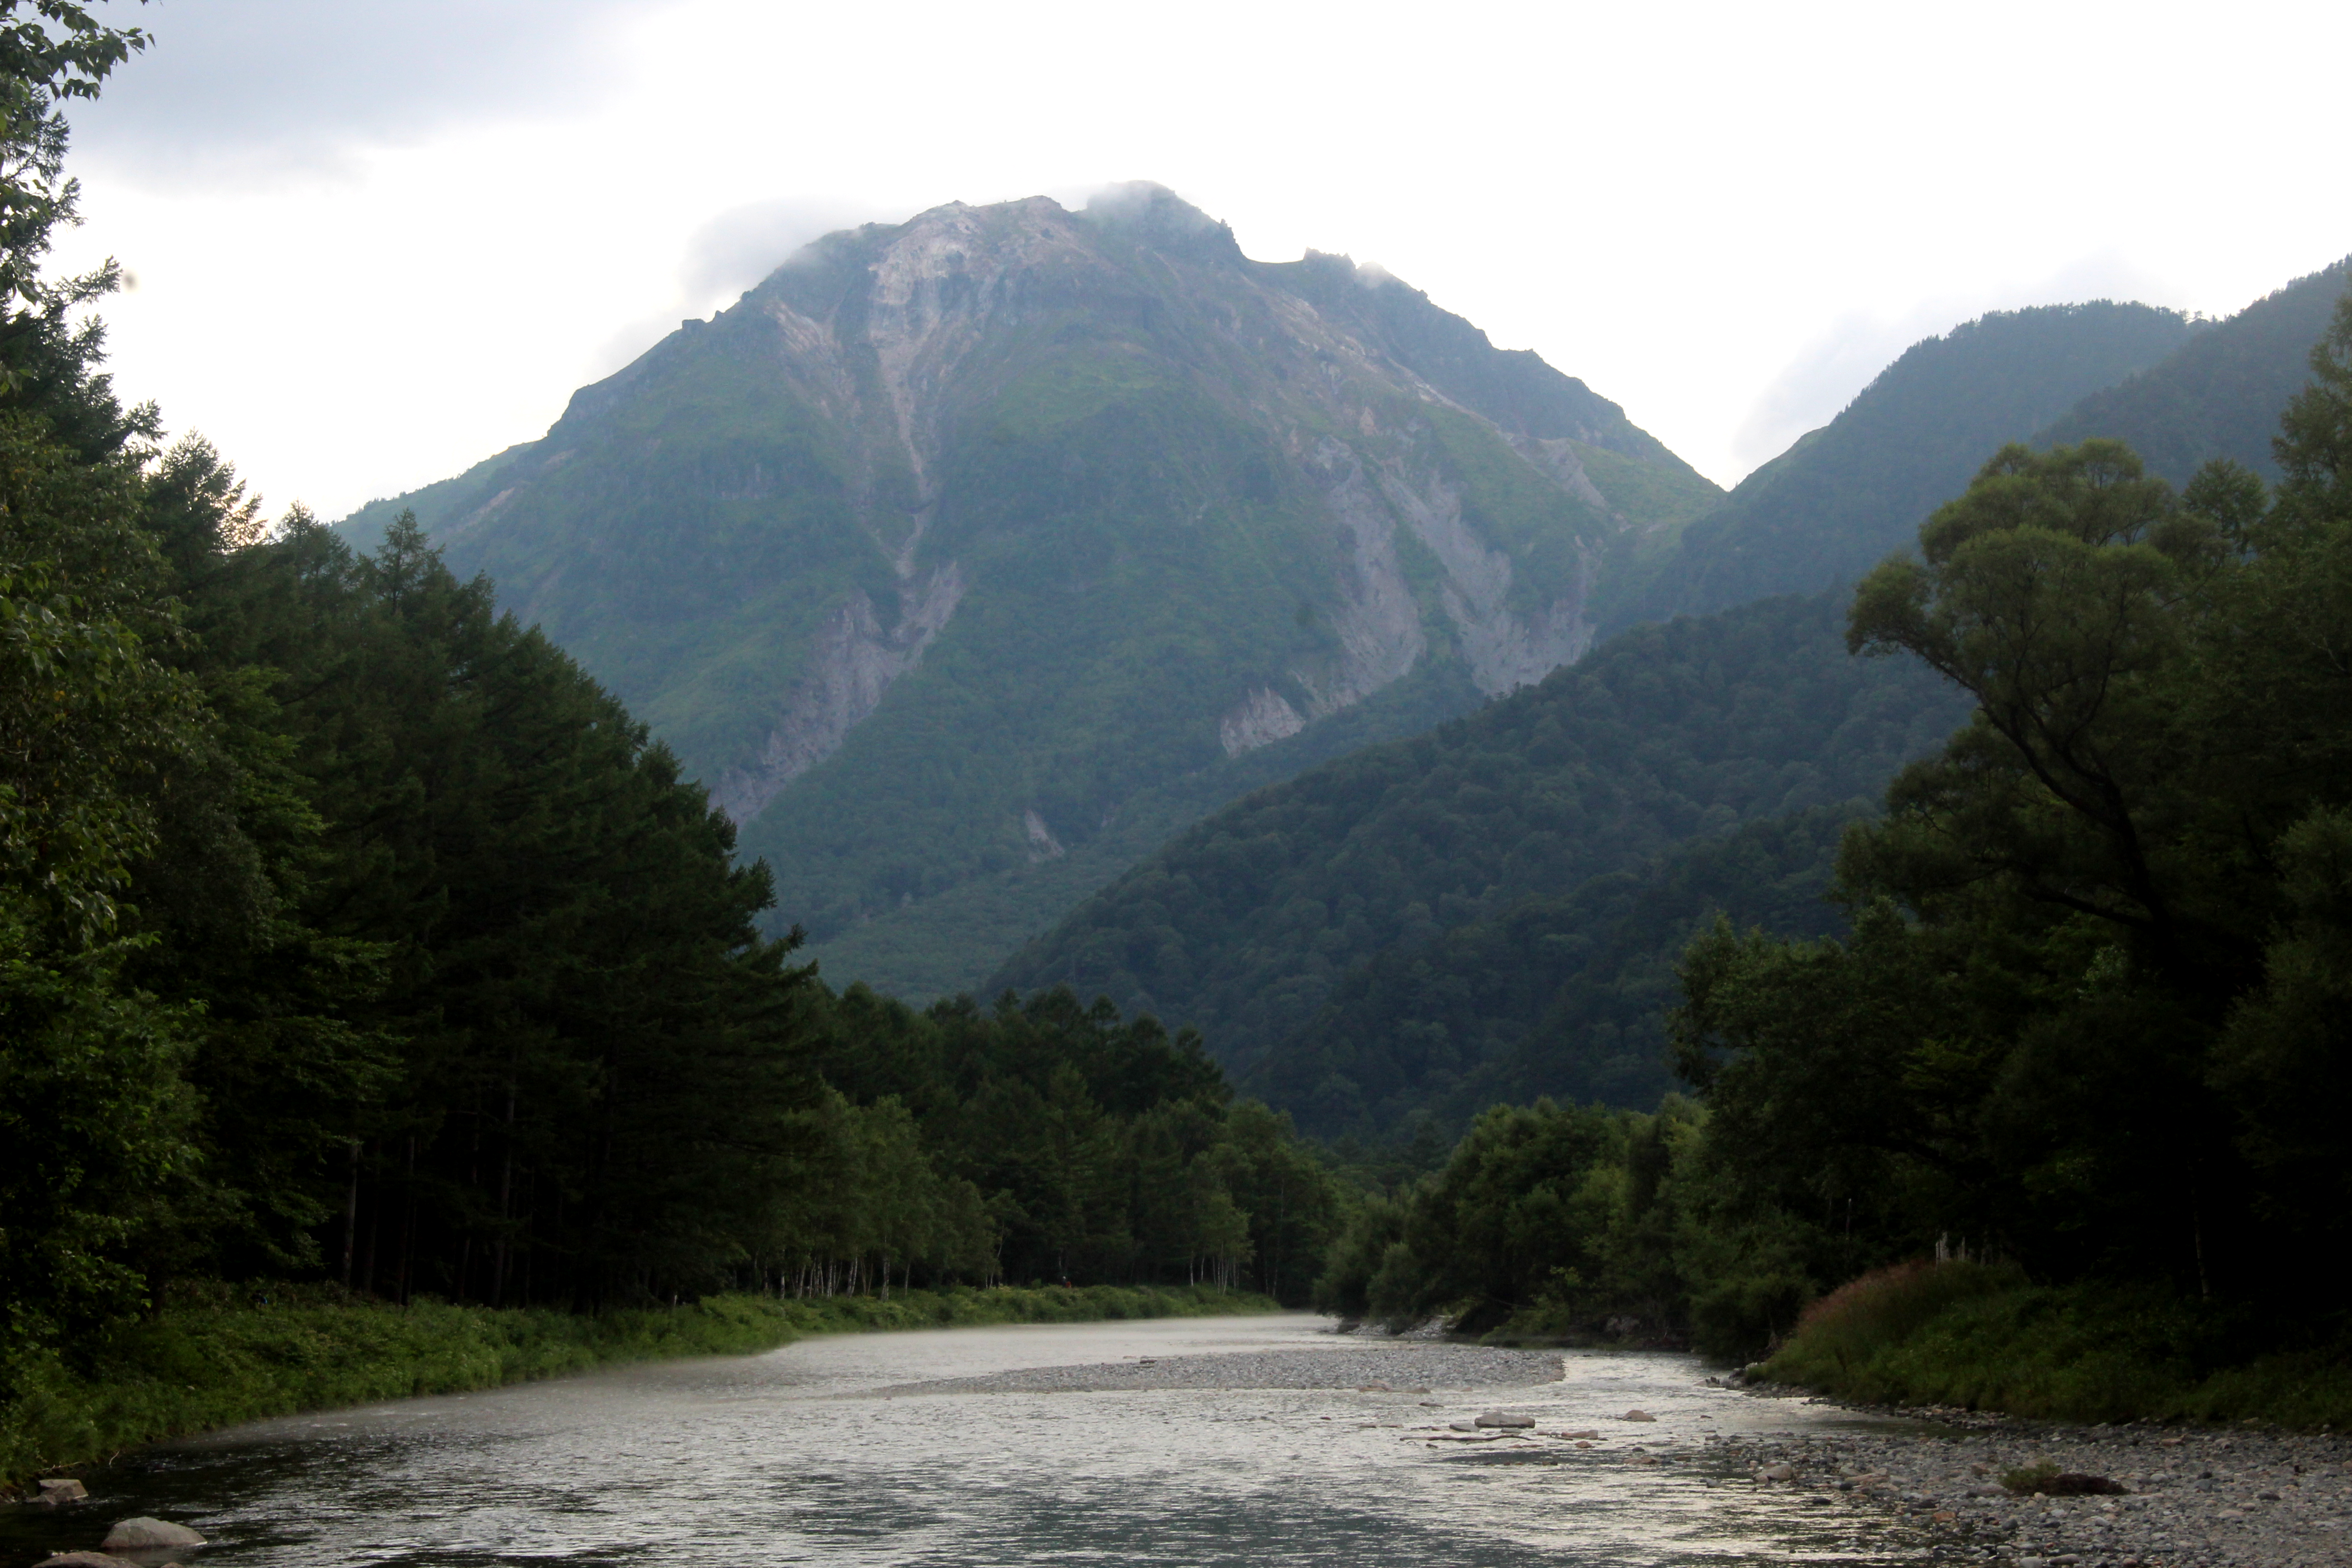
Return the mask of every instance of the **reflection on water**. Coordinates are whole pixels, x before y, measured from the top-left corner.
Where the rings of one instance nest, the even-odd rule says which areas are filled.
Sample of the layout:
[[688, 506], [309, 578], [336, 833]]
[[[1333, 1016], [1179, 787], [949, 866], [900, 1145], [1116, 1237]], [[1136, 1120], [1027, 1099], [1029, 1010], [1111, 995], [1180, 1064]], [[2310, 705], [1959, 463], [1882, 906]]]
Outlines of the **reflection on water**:
[[[0, 1568], [21, 1568], [44, 1552], [93, 1546], [110, 1519], [144, 1512], [189, 1522], [214, 1541], [204, 1565], [760, 1563], [921, 1564], [1129, 1563], [1729, 1564], [1748, 1560], [1884, 1562], [1914, 1554], [1891, 1538], [1862, 1542], [1796, 1496], [1758, 1493], [1706, 1447], [1708, 1436], [1847, 1426], [1832, 1411], [1707, 1389], [1686, 1356], [1570, 1352], [1562, 1381], [1470, 1391], [1416, 1376], [1417, 1346], [1387, 1346], [1396, 1384], [1429, 1382], [1429, 1394], [1289, 1389], [927, 1393], [915, 1384], [1031, 1368], [1239, 1352], [1348, 1355], [1351, 1385], [1363, 1346], [1330, 1336], [1321, 1320], [1290, 1317], [876, 1334], [807, 1342], [761, 1357], [630, 1368], [558, 1383], [263, 1423], [154, 1450], [111, 1470], [88, 1473], [94, 1501], [66, 1510], [10, 1510], [0, 1522]], [[1535, 1414], [1544, 1427], [1601, 1427], [1594, 1449], [1432, 1447], [1406, 1431], [1501, 1405]], [[1645, 1426], [1614, 1419], [1635, 1405], [1660, 1417]], [[1634, 1449], [1690, 1458], [1646, 1466]]]

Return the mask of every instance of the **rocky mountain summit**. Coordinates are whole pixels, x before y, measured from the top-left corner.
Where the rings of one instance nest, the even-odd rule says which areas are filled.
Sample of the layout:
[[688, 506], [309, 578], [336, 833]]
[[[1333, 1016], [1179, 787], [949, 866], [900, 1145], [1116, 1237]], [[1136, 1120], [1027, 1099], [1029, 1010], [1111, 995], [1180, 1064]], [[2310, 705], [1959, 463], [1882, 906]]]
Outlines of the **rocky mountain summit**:
[[1071, 212], [1043, 197], [977, 208], [958, 204], [817, 240], [709, 322], [690, 321], [618, 374], [581, 391], [550, 433], [452, 479], [365, 509], [342, 525], [361, 543], [411, 508], [460, 572], [489, 572], [507, 606], [546, 629], [668, 741], [777, 871], [782, 918], [808, 926], [835, 980], [866, 977], [909, 994], [972, 984], [1013, 945], [1205, 809], [1343, 748], [1420, 729], [1539, 679], [1584, 652], [1613, 584], [1633, 581], [1719, 492], [1600, 395], [1528, 353], [1508, 353], [1397, 279], [1332, 255], [1273, 265], [1245, 258], [1228, 229], [1156, 185], [1129, 185]]

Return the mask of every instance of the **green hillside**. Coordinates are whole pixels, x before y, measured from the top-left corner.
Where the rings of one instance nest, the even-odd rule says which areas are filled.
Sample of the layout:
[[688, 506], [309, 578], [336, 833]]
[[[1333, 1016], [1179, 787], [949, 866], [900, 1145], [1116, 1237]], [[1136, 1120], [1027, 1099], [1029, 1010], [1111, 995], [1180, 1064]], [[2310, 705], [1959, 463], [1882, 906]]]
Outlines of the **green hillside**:
[[957, 205], [820, 240], [709, 322], [689, 322], [621, 374], [581, 392], [550, 434], [441, 484], [365, 509], [341, 526], [363, 538], [411, 508], [458, 571], [493, 575], [503, 595], [647, 720], [740, 825], [741, 847], [776, 868], [782, 922], [804, 924], [828, 975], [918, 997], [972, 985], [1018, 943], [1202, 812], [1347, 746], [1414, 731], [1539, 678], [1589, 647], [1596, 586], [1645, 570], [1720, 493], [1591, 390], [1528, 353], [1508, 353], [1413, 289], [1334, 256], [1266, 265], [1244, 258], [1226, 229], [1156, 187], [1130, 187], [1075, 214], [1042, 198], [980, 209]]
[[2308, 355], [2327, 327], [2331, 312], [2352, 279], [2352, 258], [2293, 282], [2189, 339], [2163, 362], [2089, 396], [2034, 437], [2035, 446], [2072, 445], [2095, 437], [2116, 437], [2131, 446], [2153, 473], [2184, 485], [2200, 465], [2215, 457], [2229, 457], [2275, 482], [2279, 473], [2271, 445], [2285, 405], [2309, 381]]
[[1263, 1054], [1314, 1020], [1360, 963], [1391, 949], [1422, 949], [1446, 931], [1495, 917], [1528, 896], [1554, 896], [1611, 872], [1637, 872], [1673, 847], [1755, 820], [1875, 795], [1900, 764], [1937, 744], [1965, 713], [1938, 680], [1912, 665], [1850, 658], [1843, 649], [1842, 596], [1770, 599], [1717, 616], [1635, 627], [1541, 683], [1424, 735], [1353, 753], [1248, 797], [1190, 830], [1022, 951], [990, 983], [1022, 989], [1061, 984], [1202, 1029], [1221, 1058], [1263, 1077]]
[[1322, 1136], [1394, 1136], [1423, 1123], [1450, 1139], [1487, 1106], [1544, 1098], [1649, 1110], [1673, 1087], [1664, 1013], [1680, 999], [1676, 967], [1683, 947], [1720, 911], [1738, 924], [1808, 938], [1842, 931], [1843, 912], [1824, 900], [1843, 829], [1873, 811], [1861, 800], [1768, 818], [1667, 853], [1638, 870], [1604, 873], [1561, 897], [1536, 896], [1418, 946], [1384, 952], [1348, 973], [1309, 1024], [1237, 1065], [1243, 1090], [1290, 1110], [1302, 1131]]
[[1809, 433], [1742, 481], [1717, 509], [1692, 525], [1646, 584], [1623, 581], [1601, 619], [1606, 626], [1676, 613], [1702, 613], [1769, 594], [1807, 593], [1857, 577], [1888, 553], [1908, 546], [1926, 514], [1964, 488], [1978, 468], [2006, 442], [2028, 438], [2086, 395], [2159, 362], [2198, 335], [2194, 325], [2178, 313], [2139, 305], [2101, 301], [1992, 313], [1913, 345], [1885, 369], [1830, 424]]

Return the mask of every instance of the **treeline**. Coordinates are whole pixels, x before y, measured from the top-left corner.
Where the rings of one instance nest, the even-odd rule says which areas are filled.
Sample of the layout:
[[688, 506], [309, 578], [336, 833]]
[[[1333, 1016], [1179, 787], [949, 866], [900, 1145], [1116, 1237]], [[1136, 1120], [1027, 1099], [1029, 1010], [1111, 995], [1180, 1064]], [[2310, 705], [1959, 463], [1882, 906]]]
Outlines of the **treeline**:
[[[891, 1201], [851, 1204], [818, 1180], [793, 1184], [797, 1203], [832, 1208], [836, 1223], [802, 1223], [771, 1255], [798, 1278], [856, 1267], [856, 1258], [895, 1258], [917, 1283], [951, 1278], [1242, 1286], [1292, 1302], [1307, 1300], [1338, 1223], [1340, 1194], [1330, 1173], [1292, 1132], [1288, 1119], [1234, 1095], [1192, 1031], [1171, 1037], [1150, 1016], [1124, 1021], [1107, 1001], [1082, 1007], [1066, 989], [1037, 994], [1023, 1004], [1008, 994], [986, 1010], [963, 997], [919, 1012], [856, 987], [819, 1008], [817, 1065], [829, 1087], [824, 1111], [844, 1143], [929, 1152], [923, 1158], [869, 1159], [885, 1184], [906, 1180]], [[883, 1215], [907, 1214], [900, 1239], [887, 1237]]]
[[1989, 1258], [1969, 1291], [2043, 1291], [1965, 1346], [2085, 1343], [2160, 1321], [2189, 1325], [2139, 1358], [2338, 1353], [2347, 1328], [2336, 1283], [2352, 1207], [2352, 1142], [2341, 1110], [2352, 1079], [2352, 296], [2310, 358], [2315, 378], [2283, 418], [2274, 490], [2240, 466], [2211, 463], [2178, 494], [2117, 443], [2002, 452], [1921, 531], [1919, 555], [1885, 563], [1857, 590], [1847, 637], [1857, 652], [1921, 659], [1975, 701], [1972, 721], [1891, 786], [1884, 815], [1846, 828], [1834, 879], [1850, 932], [1799, 941], [1717, 921], [1685, 950], [1670, 1030], [1677, 1070], [1696, 1095], [1649, 1115], [1550, 1104], [1487, 1112], [1438, 1173], [1355, 1215], [1320, 1293], [1333, 1310], [1403, 1320], [1443, 1310], [1479, 1327], [1692, 1333], [1705, 1348], [1749, 1354], [1789, 1334], [1806, 1303], [1845, 1280], [1909, 1258]]
[[299, 510], [270, 525], [215, 451], [192, 438], [164, 449], [152, 407], [123, 408], [101, 369], [102, 331], [76, 314], [114, 287], [114, 268], [59, 282], [40, 269], [53, 230], [74, 217], [62, 112], [142, 40], [63, 7], [28, 23], [0, 3], [0, 76], [5, 76], [0, 359], [0, 1381], [144, 1309], [174, 1280], [323, 1281], [385, 1299], [605, 1309], [743, 1285], [822, 1295], [922, 1283], [1204, 1281], [1304, 1294], [1330, 1225], [1331, 1192], [1281, 1121], [1233, 1097], [1194, 1041], [1050, 995], [984, 1014], [966, 1004], [921, 1016], [828, 990], [754, 923], [774, 897], [765, 866], [737, 863], [731, 826], [618, 703], [544, 637], [498, 612], [488, 582], [457, 580], [410, 520], [362, 555]]

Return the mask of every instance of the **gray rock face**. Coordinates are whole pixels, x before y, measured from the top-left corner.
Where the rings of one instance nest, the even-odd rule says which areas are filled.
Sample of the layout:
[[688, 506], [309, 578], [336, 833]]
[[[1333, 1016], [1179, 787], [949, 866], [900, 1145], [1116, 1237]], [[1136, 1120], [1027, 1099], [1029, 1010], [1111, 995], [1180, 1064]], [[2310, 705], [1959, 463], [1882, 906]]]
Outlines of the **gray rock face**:
[[204, 1537], [187, 1527], [148, 1517], [142, 1516], [117, 1521], [101, 1544], [106, 1551], [201, 1547], [206, 1543]]

